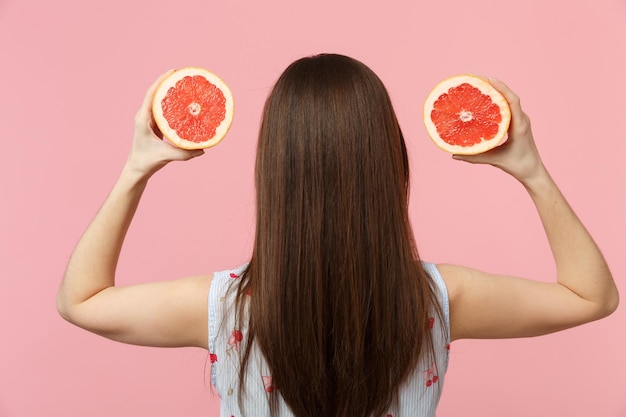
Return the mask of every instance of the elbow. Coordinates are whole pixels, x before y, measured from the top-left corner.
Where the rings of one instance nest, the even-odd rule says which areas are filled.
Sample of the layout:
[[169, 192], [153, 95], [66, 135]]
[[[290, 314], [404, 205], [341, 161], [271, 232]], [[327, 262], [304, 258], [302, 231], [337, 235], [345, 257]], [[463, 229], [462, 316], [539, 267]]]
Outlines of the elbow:
[[598, 320], [609, 316], [614, 313], [617, 309], [619, 305], [619, 294], [617, 288], [610, 292], [601, 303], [598, 303], [594, 320]]
[[57, 295], [56, 300], [56, 308], [59, 315], [65, 320], [71, 322], [69, 310], [67, 303], [64, 299], [63, 295], [59, 292]]
[[606, 280], [605, 295], [603, 304], [604, 310], [604, 318], [610, 315], [616, 311], [619, 305], [620, 300], [619, 291], [616, 284], [614, 279], [611, 273], [607, 267], [607, 274], [608, 276]]
[[616, 287], [610, 298], [607, 302], [605, 306], [605, 311], [606, 315], [604, 316], [608, 316], [615, 312], [618, 308], [620, 299], [619, 298], [619, 293]]
[[68, 298], [67, 294], [63, 291], [63, 287], [57, 292], [56, 303], [56, 308], [59, 315], [65, 320], [73, 324], [75, 324], [73, 317], [73, 305]]

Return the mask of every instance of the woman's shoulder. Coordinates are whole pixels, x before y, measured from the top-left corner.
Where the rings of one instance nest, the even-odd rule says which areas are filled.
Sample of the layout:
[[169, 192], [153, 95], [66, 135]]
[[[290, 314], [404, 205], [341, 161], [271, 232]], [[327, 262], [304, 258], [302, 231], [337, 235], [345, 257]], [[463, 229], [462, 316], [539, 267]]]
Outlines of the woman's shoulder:
[[212, 275], [212, 279], [209, 290], [209, 308], [210, 312], [220, 305], [225, 304], [230, 304], [233, 300], [229, 299], [237, 292], [228, 290], [239, 283], [249, 263], [244, 264], [232, 269], [227, 269], [215, 272]]
[[422, 261], [422, 266], [424, 270], [430, 277], [437, 288], [441, 294], [441, 298], [447, 303], [450, 296], [449, 291], [449, 286], [447, 278], [448, 274], [449, 275], [446, 264], [439, 264], [428, 262]]
[[[430, 266], [431, 270], [435, 271], [435, 273], [445, 286], [448, 294], [448, 299], [453, 299], [457, 292], [459, 280], [461, 279], [464, 273], [463, 268], [456, 265], [449, 264], [445, 263], [431, 263]], [[436, 279], [435, 277], [432, 278]]]

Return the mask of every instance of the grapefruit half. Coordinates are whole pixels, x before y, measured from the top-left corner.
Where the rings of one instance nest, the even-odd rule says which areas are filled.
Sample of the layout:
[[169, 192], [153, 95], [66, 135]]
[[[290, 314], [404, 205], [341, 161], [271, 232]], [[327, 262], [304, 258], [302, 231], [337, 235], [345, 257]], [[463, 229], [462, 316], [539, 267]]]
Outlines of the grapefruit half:
[[466, 74], [448, 78], [437, 84], [427, 97], [424, 105], [423, 116], [426, 129], [433, 142], [442, 149], [453, 154], [470, 155], [485, 152], [505, 142], [510, 120], [510, 110], [507, 102], [503, 95], [484, 79], [473, 75]]
[[234, 111], [234, 103], [231, 90], [218, 76], [207, 70], [196, 67], [189, 67], [177, 70], [165, 78], [157, 88], [153, 101], [152, 110], [154, 121], [165, 138], [175, 146], [185, 149], [201, 149], [214, 146], [220, 142], [227, 133], [232, 122]]

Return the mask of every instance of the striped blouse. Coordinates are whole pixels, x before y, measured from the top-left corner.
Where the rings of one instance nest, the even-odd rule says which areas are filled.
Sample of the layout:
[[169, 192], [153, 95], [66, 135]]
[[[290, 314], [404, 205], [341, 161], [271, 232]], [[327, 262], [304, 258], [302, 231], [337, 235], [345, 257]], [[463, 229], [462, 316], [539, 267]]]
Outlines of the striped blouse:
[[[271, 374], [258, 348], [252, 350], [247, 371], [246, 394], [240, 407], [238, 396], [239, 345], [246, 336], [246, 327], [236, 330], [233, 310], [235, 291], [228, 291], [230, 285], [235, 283], [247, 266], [243, 265], [238, 269], [215, 272], [209, 293], [209, 345], [212, 383], [221, 400], [220, 409], [220, 417], [270, 417], [267, 395], [273, 390]], [[437, 317], [433, 310], [429, 324], [433, 333], [433, 338], [435, 355], [434, 359], [423, 355], [414, 371], [401, 389], [397, 408], [388, 410], [387, 417], [433, 417], [440, 397], [449, 356], [449, 306], [446, 286], [436, 266], [431, 263], [423, 263], [424, 269], [432, 278], [437, 290], [437, 296], [442, 307], [444, 323], [436, 323]], [[283, 400], [279, 398], [280, 417], [292, 417], [293, 415]]]

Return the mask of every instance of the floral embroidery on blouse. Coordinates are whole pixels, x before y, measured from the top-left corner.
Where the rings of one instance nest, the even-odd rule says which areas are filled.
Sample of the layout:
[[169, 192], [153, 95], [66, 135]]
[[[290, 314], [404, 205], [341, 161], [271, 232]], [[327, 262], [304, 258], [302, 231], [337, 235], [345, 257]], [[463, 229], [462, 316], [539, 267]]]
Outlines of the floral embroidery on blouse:
[[269, 393], [273, 392], [275, 389], [275, 387], [273, 385], [272, 377], [270, 376], [262, 376], [263, 384], [265, 388], [265, 391]]
[[243, 338], [243, 333], [239, 330], [233, 330], [229, 339], [227, 343], [236, 351], [238, 351], [240, 343], [241, 342]]
[[432, 362], [430, 368], [424, 371], [423, 372], [423, 378], [427, 387], [429, 387], [438, 381], [436, 362]]

